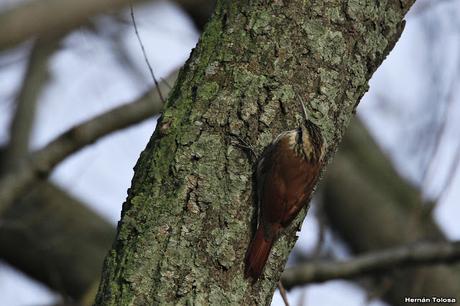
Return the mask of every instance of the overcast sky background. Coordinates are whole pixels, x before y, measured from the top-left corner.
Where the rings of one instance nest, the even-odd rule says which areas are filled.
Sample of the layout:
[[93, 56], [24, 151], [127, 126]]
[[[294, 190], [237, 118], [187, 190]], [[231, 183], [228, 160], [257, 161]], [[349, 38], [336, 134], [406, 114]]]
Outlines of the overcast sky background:
[[[460, 1], [422, 0], [409, 13], [404, 33], [394, 49], [372, 78], [369, 91], [358, 106], [358, 113], [403, 174], [415, 183], [422, 184], [426, 197], [441, 197], [434, 214], [441, 227], [451, 239], [460, 239], [460, 228], [458, 224], [460, 191], [460, 177], [457, 172], [448, 189], [444, 191], [450, 168], [455, 164], [455, 154], [459, 147], [460, 111], [458, 90], [460, 83]], [[63, 48], [51, 59], [49, 83], [40, 98], [40, 106], [35, 124], [32, 147], [39, 148], [68, 128], [95, 115], [132, 100], [153, 85], [132, 27], [128, 22], [120, 29], [111, 16], [97, 18], [98, 35], [82, 28], [64, 39]], [[119, 220], [121, 208], [133, 174], [132, 168], [155, 128], [156, 120], [150, 119], [139, 125], [113, 134], [67, 159], [53, 173], [51, 179], [86, 203], [91, 203], [96, 211], [115, 224]], [[184, 63], [199, 37], [190, 20], [179, 8], [165, 2], [135, 7], [135, 14], [141, 36], [156, 75], [164, 78]], [[57, 299], [56, 294], [0, 261], [0, 305], [13, 306], [48, 305]], [[344, 281], [333, 281], [294, 290], [288, 294], [292, 306], [302, 298], [309, 305], [377, 306], [385, 303], [378, 301], [367, 302], [364, 291], [352, 283]], [[0, 143], [6, 143], [12, 103], [22, 79], [29, 49], [28, 44], [0, 55]], [[427, 163], [422, 156], [431, 148], [416, 142], [438, 128], [445, 119], [447, 123], [435, 160], [429, 171], [430, 181], [420, 182], [421, 167]], [[318, 226], [312, 212], [308, 215], [296, 247], [311, 249], [315, 244]], [[136, 69], [130, 71], [119, 65], [120, 47], [125, 49]], [[277, 293], [271, 305], [284, 305]], [[335, 244], [337, 240], [328, 232], [326, 243]], [[109, 41], [115, 37], [122, 43], [115, 48]], [[336, 247], [339, 254], [346, 256], [346, 249]], [[1, 5], [11, 5], [12, 1], [0, 0]], [[129, 12], [125, 10], [124, 17], [129, 21]]]

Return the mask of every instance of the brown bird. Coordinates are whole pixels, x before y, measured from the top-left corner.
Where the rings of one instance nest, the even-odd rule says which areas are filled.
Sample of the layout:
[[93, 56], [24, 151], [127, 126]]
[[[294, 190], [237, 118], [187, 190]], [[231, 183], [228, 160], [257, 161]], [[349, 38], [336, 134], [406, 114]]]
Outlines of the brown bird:
[[259, 206], [259, 223], [255, 236], [249, 246], [245, 260], [245, 276], [252, 278], [254, 282], [260, 277], [274, 242], [282, 230], [288, 226], [310, 199], [314, 187], [318, 179], [323, 162], [326, 145], [319, 128], [307, 118], [304, 106], [305, 121], [303, 125], [297, 129], [281, 133], [266, 149], [258, 164], [257, 171], [257, 186]]

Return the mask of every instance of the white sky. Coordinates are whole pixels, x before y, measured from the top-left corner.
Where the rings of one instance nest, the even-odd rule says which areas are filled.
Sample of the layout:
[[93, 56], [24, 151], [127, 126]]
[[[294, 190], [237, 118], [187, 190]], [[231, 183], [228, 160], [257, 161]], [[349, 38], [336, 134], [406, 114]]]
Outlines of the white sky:
[[[423, 119], [416, 110], [420, 108], [420, 101], [431, 90], [432, 81], [427, 75], [427, 60], [436, 59], [436, 67], [443, 71], [442, 79], [450, 80], [458, 65], [460, 50], [460, 35], [452, 20], [443, 16], [460, 15], [460, 4], [454, 1], [445, 1], [424, 13], [412, 14], [408, 17], [405, 31], [394, 49], [372, 78], [370, 90], [363, 99], [358, 109], [359, 113], [383, 147], [392, 157], [404, 175], [416, 181], [417, 165], [401, 147], [401, 140], [413, 133], [412, 126]], [[51, 82], [40, 98], [40, 106], [34, 131], [32, 146], [36, 148], [41, 147], [58, 134], [77, 123], [136, 97], [152, 83], [132, 28], [128, 24], [122, 32], [113, 31], [112, 19], [106, 17], [98, 19], [98, 24], [107, 37], [118, 36], [140, 75], [132, 74], [120, 68], [112, 48], [108, 43], [91, 33], [83, 30], [74, 33], [65, 40], [65, 47], [51, 59]], [[134, 127], [114, 134], [81, 151], [62, 163], [52, 175], [53, 180], [84, 201], [92, 204], [96, 211], [115, 223], [119, 219], [121, 208], [133, 174], [132, 168], [154, 129], [156, 122], [152, 119]], [[166, 3], [154, 4], [136, 8], [136, 18], [142, 39], [157, 77], [163, 77], [183, 64], [198, 39], [198, 33], [192, 30], [191, 23], [180, 10]], [[0, 305], [11, 306], [46, 305], [56, 298], [47, 288], [0, 262]], [[292, 306], [302, 299], [309, 305], [326, 305], [361, 306], [367, 304], [364, 292], [350, 281], [334, 281], [294, 290], [288, 294]], [[451, 119], [443, 140], [440, 161], [433, 170], [434, 182], [427, 187], [427, 196], [434, 195], [442, 188], [458, 139], [460, 109], [457, 103], [453, 103], [450, 112]], [[20, 83], [24, 69], [24, 60], [0, 69], [0, 141], [5, 142], [11, 101]], [[457, 220], [460, 212], [457, 202], [460, 197], [460, 178], [457, 174], [450, 188], [443, 196], [435, 215], [441, 226], [452, 239], [460, 239], [460, 227]], [[306, 219], [298, 244], [307, 250], [313, 248], [317, 233], [317, 223], [310, 212], [310, 217]], [[431, 48], [426, 38], [426, 23], [435, 23], [434, 35], [438, 48]], [[27, 51], [15, 50], [0, 58], [0, 64], [15, 59], [23, 58]], [[277, 293], [271, 305], [284, 305]], [[369, 305], [376, 306], [385, 304], [373, 300]], [[382, 95], [388, 99], [382, 102]], [[430, 47], [436, 55], [429, 52]]]

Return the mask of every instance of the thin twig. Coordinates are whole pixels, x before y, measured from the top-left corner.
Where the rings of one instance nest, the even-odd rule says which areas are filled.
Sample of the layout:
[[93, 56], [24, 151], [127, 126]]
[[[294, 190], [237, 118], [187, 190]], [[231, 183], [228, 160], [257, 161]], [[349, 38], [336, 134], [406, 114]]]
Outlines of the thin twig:
[[300, 265], [286, 270], [282, 276], [282, 284], [288, 289], [305, 284], [322, 282], [334, 279], [350, 279], [360, 276], [384, 272], [398, 268], [421, 265], [430, 265], [442, 263], [448, 263], [460, 261], [460, 240], [453, 242], [422, 243], [403, 246], [371, 253], [357, 257], [346, 262], [330, 261], [318, 262]]
[[281, 281], [279, 281], [278, 284], [278, 288], [281, 296], [284, 302], [285, 306], [289, 306], [289, 302], [287, 297], [287, 293]]
[[306, 296], [308, 288], [307, 290], [307, 288], [303, 288], [303, 289], [300, 294], [300, 296], [297, 302], [297, 306], [307, 306], [307, 301]]
[[144, 58], [145, 61], [148, 67], [155, 86], [158, 92], [158, 94], [160, 98], [163, 103], [163, 105], [165, 101], [161, 92], [160, 88], [159, 83], [156, 78], [149, 60], [146, 53], [145, 48], [140, 37], [138, 30], [137, 24], [135, 19], [132, 1], [129, 2], [130, 8], [130, 12], [132, 21], [136, 36], [142, 51]]
[[312, 254], [313, 258], [318, 259], [324, 247], [326, 235], [326, 217], [324, 211], [324, 205], [322, 200], [318, 200], [316, 204], [316, 215], [318, 223], [318, 239], [316, 244], [312, 252]]

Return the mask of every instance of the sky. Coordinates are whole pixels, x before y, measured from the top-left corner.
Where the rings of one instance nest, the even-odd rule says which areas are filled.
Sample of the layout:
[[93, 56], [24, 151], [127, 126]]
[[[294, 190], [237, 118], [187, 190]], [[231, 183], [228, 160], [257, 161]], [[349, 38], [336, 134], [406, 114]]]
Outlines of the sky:
[[[458, 1], [422, 1], [409, 13], [405, 30], [394, 49], [371, 79], [369, 92], [363, 97], [357, 113], [365, 122], [385, 152], [389, 154], [402, 175], [422, 186], [426, 198], [440, 197], [434, 216], [450, 239], [460, 239], [460, 227], [458, 223], [460, 191], [460, 177], [457, 173], [452, 179], [448, 179], [459, 141], [458, 137], [460, 112], [458, 98], [451, 94], [458, 82], [460, 68], [460, 17], [460, 5]], [[97, 19], [98, 35], [85, 29], [78, 30], [66, 38], [60, 51], [51, 59], [49, 84], [39, 98], [40, 107], [37, 114], [31, 147], [36, 150], [68, 128], [95, 115], [132, 100], [153, 84], [132, 27], [128, 22], [122, 29], [115, 27], [113, 19], [106, 16]], [[106, 137], [64, 161], [52, 174], [51, 179], [77, 197], [92, 205], [93, 209], [115, 224], [119, 220], [121, 208], [133, 174], [133, 167], [154, 129], [156, 122], [155, 118]], [[165, 77], [184, 63], [200, 36], [186, 15], [176, 7], [165, 2], [135, 7], [135, 14], [140, 33], [150, 61], [157, 77]], [[386, 304], [377, 300], [368, 301], [364, 291], [352, 282], [338, 280], [291, 291], [288, 296], [292, 306], [304, 299], [306, 305], [377, 306]], [[56, 300], [57, 295], [13, 268], [0, 261], [0, 305], [11, 306], [46, 305]], [[12, 103], [23, 76], [30, 45], [26, 43], [21, 47], [0, 55], [0, 142], [6, 142]], [[438, 121], [447, 121], [436, 158], [429, 172], [430, 180], [420, 182], [420, 159], [412, 158], [413, 146], [405, 140], [414, 138], [425, 130], [419, 126], [435, 129], [440, 125], [433, 118], [433, 112], [439, 116]], [[296, 246], [312, 250], [317, 237], [318, 225], [313, 213], [309, 213]], [[126, 70], [119, 65], [120, 58], [124, 53], [134, 68]], [[284, 305], [279, 294], [275, 294], [272, 305]], [[327, 236], [331, 243], [337, 241], [329, 232]], [[119, 43], [115, 48], [110, 42], [115, 37]], [[336, 253], [347, 255], [346, 247]], [[123, 16], [129, 21], [129, 12], [125, 11]], [[450, 181], [450, 187], [445, 190], [446, 181]]]

